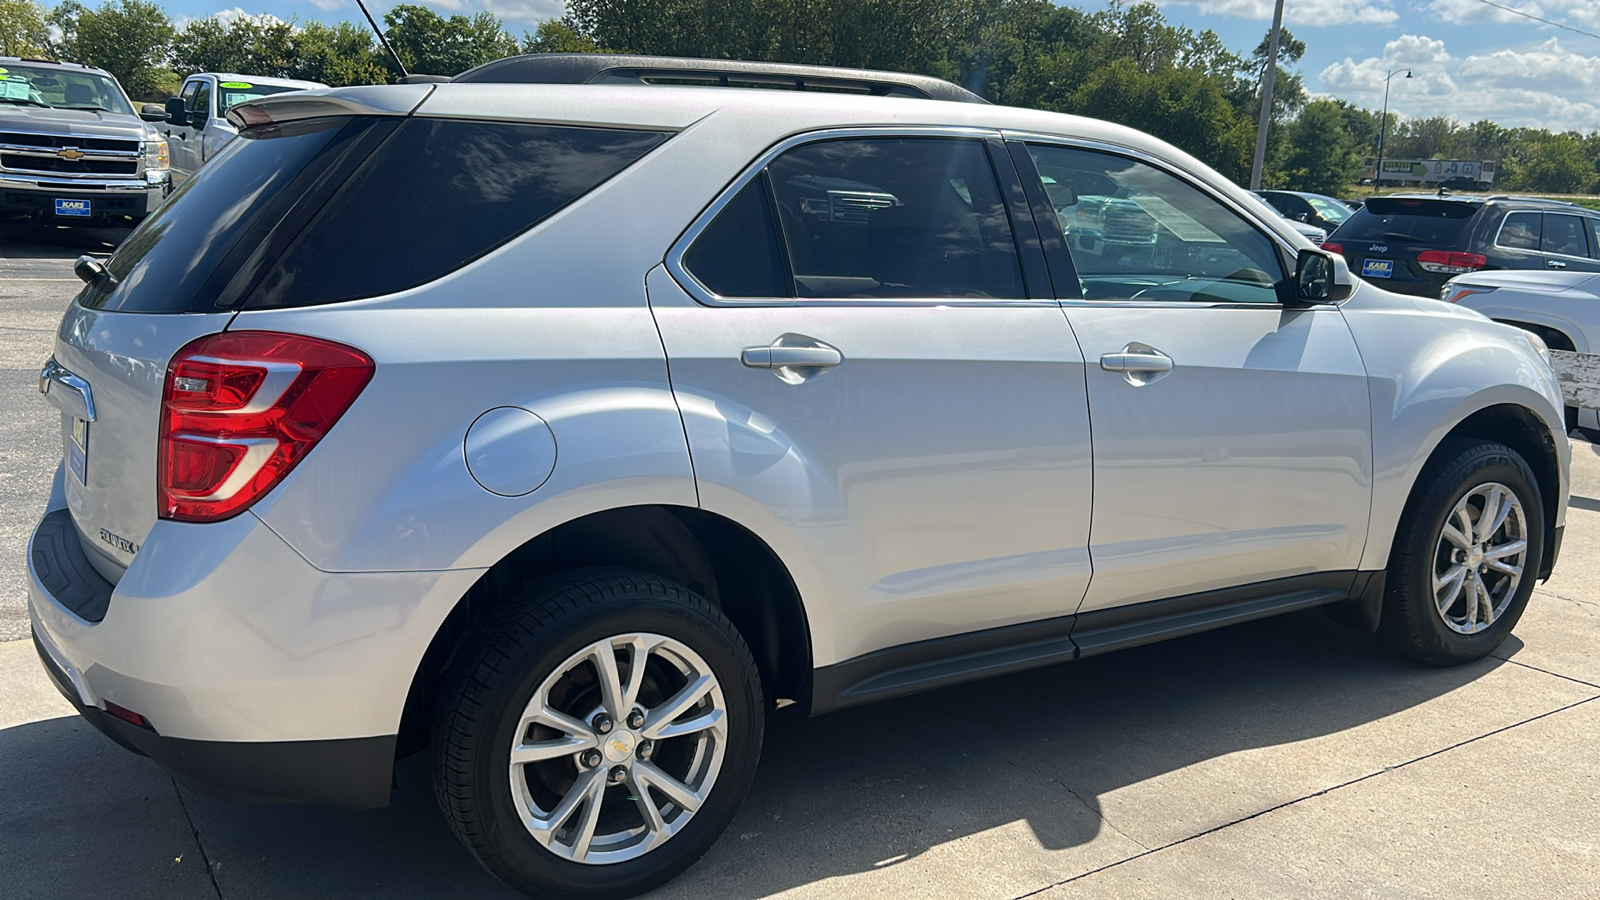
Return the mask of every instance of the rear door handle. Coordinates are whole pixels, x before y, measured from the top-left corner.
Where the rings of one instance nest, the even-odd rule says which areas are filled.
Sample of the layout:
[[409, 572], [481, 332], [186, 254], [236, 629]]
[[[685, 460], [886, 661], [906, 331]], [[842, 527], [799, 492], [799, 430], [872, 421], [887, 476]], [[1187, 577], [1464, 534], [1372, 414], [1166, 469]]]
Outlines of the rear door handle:
[[767, 368], [771, 369], [794, 367], [826, 368], [840, 365], [843, 360], [842, 352], [834, 348], [823, 346], [800, 347], [780, 346], [763, 346], [742, 349], [740, 358], [743, 365], [753, 368]]
[[1170, 357], [1155, 351], [1125, 351], [1105, 354], [1100, 359], [1100, 366], [1104, 371], [1127, 373], [1165, 373], [1171, 371], [1174, 364]]
[[88, 382], [59, 364], [52, 355], [41, 370], [38, 387], [50, 402], [65, 412], [87, 422], [96, 422], [95, 408]]
[[1563, 261], [1552, 259], [1546, 259], [1546, 266], [1550, 268], [1563, 269], [1567, 267], [1567, 264]]

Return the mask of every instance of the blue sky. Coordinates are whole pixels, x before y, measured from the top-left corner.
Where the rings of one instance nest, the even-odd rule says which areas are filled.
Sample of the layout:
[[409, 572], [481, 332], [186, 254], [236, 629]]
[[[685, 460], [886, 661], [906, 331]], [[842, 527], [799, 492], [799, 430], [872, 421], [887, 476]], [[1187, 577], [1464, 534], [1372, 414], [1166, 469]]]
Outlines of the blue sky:
[[[1411, 68], [1413, 78], [1396, 77], [1391, 84], [1390, 110], [1404, 116], [1448, 115], [1466, 122], [1486, 117], [1508, 126], [1530, 126], [1587, 132], [1600, 129], [1600, 38], [1574, 33], [1513, 15], [1478, 0], [1287, 0], [1284, 25], [1309, 45], [1300, 68], [1312, 93], [1348, 99], [1375, 109], [1382, 103], [1384, 74], [1395, 67]], [[1169, 18], [1197, 29], [1213, 28], [1234, 50], [1248, 51], [1270, 28], [1273, 0], [1155, 0]], [[269, 14], [283, 19], [360, 20], [354, 0], [266, 0], [255, 5], [239, 5], [240, 0], [166, 0], [165, 6], [176, 18], [237, 14]], [[421, 0], [444, 13], [488, 10], [502, 18], [515, 36], [562, 11], [562, 0]], [[1600, 35], [1600, 0], [1495, 0], [1499, 3]], [[394, 4], [388, 0], [375, 0], [368, 5], [376, 16]], [[1080, 4], [1092, 9], [1104, 6], [1096, 0]]]

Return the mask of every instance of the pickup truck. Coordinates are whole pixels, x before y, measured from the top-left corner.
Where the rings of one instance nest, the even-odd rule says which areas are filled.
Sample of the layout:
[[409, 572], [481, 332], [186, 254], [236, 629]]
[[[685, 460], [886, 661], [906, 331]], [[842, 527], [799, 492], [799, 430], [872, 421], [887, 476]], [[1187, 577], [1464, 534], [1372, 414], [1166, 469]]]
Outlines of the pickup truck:
[[237, 135], [237, 128], [228, 121], [224, 113], [233, 106], [269, 95], [294, 91], [327, 88], [325, 84], [308, 81], [262, 77], [229, 73], [196, 73], [185, 79], [178, 96], [167, 100], [164, 134], [170, 144], [174, 185], [181, 185]]
[[120, 84], [106, 71], [80, 65], [0, 56], [0, 216], [26, 216], [40, 224], [136, 224], [155, 210], [170, 192], [168, 144], [148, 122], [165, 119], [163, 107], [147, 103], [137, 112]]

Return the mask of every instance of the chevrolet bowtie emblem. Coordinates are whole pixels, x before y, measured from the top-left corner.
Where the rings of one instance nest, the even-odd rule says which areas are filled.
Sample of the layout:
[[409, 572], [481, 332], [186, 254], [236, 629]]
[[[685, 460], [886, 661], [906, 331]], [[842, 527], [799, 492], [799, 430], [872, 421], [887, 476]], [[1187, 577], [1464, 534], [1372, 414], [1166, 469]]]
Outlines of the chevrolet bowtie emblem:
[[74, 147], [66, 147], [58, 150], [57, 155], [62, 158], [69, 160], [76, 160], [80, 159], [86, 155], [84, 152]]

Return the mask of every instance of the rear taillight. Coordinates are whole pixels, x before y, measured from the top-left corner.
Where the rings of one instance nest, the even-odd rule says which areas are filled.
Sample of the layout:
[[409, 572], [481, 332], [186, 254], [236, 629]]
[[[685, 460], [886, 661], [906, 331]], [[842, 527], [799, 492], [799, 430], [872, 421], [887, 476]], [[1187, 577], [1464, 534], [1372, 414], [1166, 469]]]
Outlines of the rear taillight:
[[374, 361], [359, 350], [329, 341], [282, 333], [243, 331], [211, 335], [188, 344], [177, 353], [168, 367], [162, 401], [158, 461], [159, 516], [179, 521], [212, 522], [236, 515], [274, 487], [329, 431], [373, 377]]
[[1323, 249], [1333, 253], [1342, 254], [1343, 252], [1343, 247], [1341, 243], [1325, 241], [1319, 246]]
[[1487, 263], [1487, 257], [1483, 254], [1433, 250], [1429, 250], [1419, 253], [1418, 262], [1425, 271], [1444, 274], [1458, 274], [1482, 269]]

